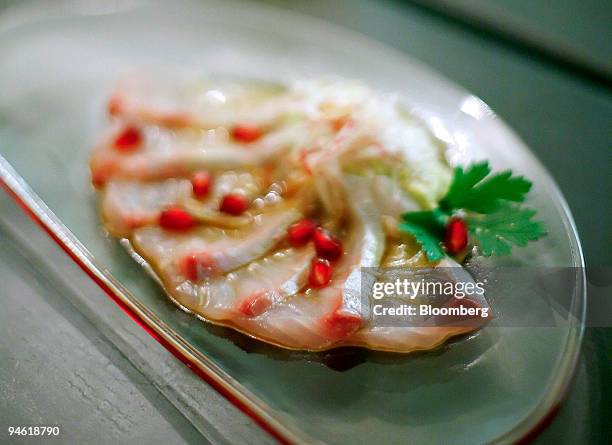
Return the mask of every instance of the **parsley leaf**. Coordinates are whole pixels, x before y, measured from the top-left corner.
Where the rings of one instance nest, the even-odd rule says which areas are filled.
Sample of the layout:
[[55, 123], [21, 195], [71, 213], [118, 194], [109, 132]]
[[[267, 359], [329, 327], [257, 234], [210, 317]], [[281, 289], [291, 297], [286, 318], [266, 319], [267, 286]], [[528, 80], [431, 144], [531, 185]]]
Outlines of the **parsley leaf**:
[[433, 231], [439, 234], [443, 234], [445, 225], [448, 219], [448, 215], [437, 208], [436, 209], [424, 211], [415, 211], [406, 213], [402, 215], [402, 219], [407, 222], [425, 226], [429, 228]]
[[454, 177], [448, 192], [439, 205], [444, 210], [450, 212], [456, 209], [463, 209], [481, 213], [491, 213], [496, 211], [500, 206], [503, 200], [517, 202], [522, 202], [531, 187], [531, 182], [520, 176], [512, 176], [512, 171], [505, 171], [486, 178], [491, 171], [487, 161], [470, 166], [466, 171], [461, 167], [455, 168]]
[[536, 240], [546, 233], [543, 223], [532, 219], [537, 211], [514, 204], [503, 203], [498, 206], [498, 210], [494, 213], [477, 215], [471, 214], [467, 216], [468, 227], [480, 248], [484, 256], [499, 255], [510, 255], [512, 245], [523, 247], [530, 241]]
[[437, 261], [443, 258], [445, 254], [441, 246], [440, 241], [444, 235], [444, 226], [448, 217], [438, 209], [428, 211], [422, 211], [405, 213], [402, 217], [404, 221], [398, 225], [400, 230], [414, 236], [418, 244], [420, 244], [429, 261]]
[[454, 175], [449, 189], [445, 197], [439, 202], [442, 208], [449, 210], [462, 207], [460, 204], [465, 196], [473, 187], [490, 173], [490, 168], [487, 161], [480, 163], [471, 165], [465, 172], [462, 166], [457, 166], [454, 171]]

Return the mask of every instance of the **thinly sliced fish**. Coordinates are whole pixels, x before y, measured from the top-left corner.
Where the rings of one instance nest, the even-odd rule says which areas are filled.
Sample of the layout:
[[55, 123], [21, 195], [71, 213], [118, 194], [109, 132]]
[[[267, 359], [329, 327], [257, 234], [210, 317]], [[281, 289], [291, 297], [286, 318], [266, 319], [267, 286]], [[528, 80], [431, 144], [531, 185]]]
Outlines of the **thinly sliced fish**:
[[131, 240], [139, 253], [153, 263], [154, 267], [164, 266], [168, 262], [174, 263], [183, 278], [203, 279], [207, 277], [224, 274], [247, 264], [264, 255], [283, 238], [289, 225], [298, 220], [302, 216], [298, 210], [291, 208], [280, 208], [255, 217], [253, 225], [244, 230], [231, 231], [214, 228], [193, 229], [186, 233], [177, 233], [157, 227], [145, 227], [135, 231]]
[[136, 181], [110, 181], [103, 192], [102, 201], [102, 213], [107, 228], [112, 235], [121, 237], [128, 236], [135, 228], [157, 223], [160, 212], [167, 206], [181, 202], [191, 195], [191, 185], [188, 180], [176, 179], [171, 179], [158, 183], [144, 183]]
[[[451, 337], [473, 331], [487, 322], [489, 317], [475, 317], [463, 319], [454, 316], [449, 320], [442, 320], [441, 318], [421, 316], [417, 314], [413, 316], [396, 317], [393, 321], [393, 326], [383, 326], [370, 322], [344, 342], [344, 345], [361, 346], [373, 349], [400, 352], [406, 352], [431, 349], [444, 342]], [[396, 307], [404, 303], [414, 304], [417, 308], [419, 303], [431, 304], [437, 307], [450, 307], [454, 305], [462, 305], [475, 308], [485, 308], [489, 307], [483, 296], [475, 294], [461, 299], [450, 296], [434, 301], [430, 298], [424, 301], [422, 297], [411, 300], [398, 300], [393, 302]], [[444, 278], [444, 282], [457, 283], [474, 283], [473, 277], [462, 267], [452, 259], [446, 258], [434, 267], [435, 277]], [[430, 267], [426, 268], [403, 269], [399, 274], [404, 279], [408, 279], [417, 282], [423, 279], [431, 279], [432, 271]]]
[[158, 128], [143, 128], [144, 141], [137, 151], [127, 153], [116, 150], [112, 144], [119, 129], [114, 129], [105, 136], [92, 153], [91, 166], [93, 181], [96, 186], [102, 186], [112, 178], [149, 181], [187, 175], [195, 171], [204, 169], [220, 171], [254, 169], [288, 154], [296, 147], [308, 146], [314, 138], [315, 134], [310, 134], [306, 127], [311, 125], [306, 122], [299, 122], [268, 133], [259, 140], [247, 146], [233, 143], [221, 136], [216, 138], [206, 134], [181, 131], [176, 132]]
[[224, 276], [211, 278], [195, 282], [183, 279], [175, 263], [170, 262], [156, 268], [167, 290], [176, 301], [193, 312], [211, 320], [230, 322], [237, 327], [246, 327], [243, 320], [256, 318], [277, 304], [282, 304], [285, 299], [299, 292], [306, 284], [310, 262], [314, 256], [314, 250], [311, 246], [298, 249], [285, 249], [255, 261]]
[[158, 125], [171, 128], [192, 127], [207, 129], [223, 126], [230, 126], [237, 122], [246, 121], [261, 125], [272, 126], [285, 115], [293, 102], [291, 95], [280, 94], [284, 89], [281, 85], [262, 82], [255, 82], [241, 87], [236, 83], [225, 83], [217, 84], [194, 79], [172, 79], [148, 74], [136, 73], [123, 79], [117, 87], [109, 103], [109, 112], [113, 115], [120, 116], [132, 121]]
[[223, 196], [229, 193], [238, 193], [252, 199], [262, 192], [262, 184], [254, 175], [248, 172], [238, 172], [231, 171], [220, 174], [216, 177], [213, 183], [212, 189], [206, 199], [198, 200], [192, 198], [192, 186], [188, 179], [173, 178], [152, 182], [146, 182], [131, 180], [116, 179], [109, 181], [102, 191], [102, 214], [108, 231], [115, 236], [128, 237], [132, 231], [140, 227], [157, 224], [161, 211], [165, 208], [172, 205], [180, 205], [189, 209], [195, 217], [207, 223], [228, 228], [237, 228], [245, 224], [235, 224], [241, 220], [252, 221], [249, 217], [233, 217], [218, 213], [219, 204]]

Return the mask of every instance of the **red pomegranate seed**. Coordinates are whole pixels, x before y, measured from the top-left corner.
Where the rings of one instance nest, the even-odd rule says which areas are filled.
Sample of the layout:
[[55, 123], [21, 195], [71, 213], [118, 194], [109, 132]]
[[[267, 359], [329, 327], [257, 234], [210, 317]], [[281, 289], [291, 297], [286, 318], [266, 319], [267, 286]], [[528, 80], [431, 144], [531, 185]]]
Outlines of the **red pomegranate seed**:
[[321, 258], [314, 258], [311, 264], [311, 268], [309, 276], [309, 283], [312, 288], [320, 288], [326, 286], [330, 282], [333, 271], [329, 261], [325, 259]]
[[159, 223], [162, 228], [170, 230], [182, 231], [187, 230], [195, 226], [197, 222], [194, 217], [181, 207], [170, 207], [161, 212]]
[[212, 181], [212, 177], [210, 173], [206, 171], [201, 171], [194, 174], [191, 180], [192, 188], [194, 196], [198, 198], [202, 198], [206, 197], [209, 193], [211, 189]]
[[341, 241], [331, 235], [328, 231], [320, 227], [315, 230], [314, 237], [315, 248], [318, 256], [333, 261], [337, 260], [343, 253], [343, 246]]
[[141, 131], [137, 128], [132, 126], [128, 126], [121, 131], [116, 137], [114, 141], [114, 145], [117, 150], [126, 152], [135, 150], [141, 145], [142, 141], [142, 136]]
[[304, 219], [290, 226], [288, 230], [288, 241], [291, 246], [297, 247], [305, 245], [313, 237], [317, 224], [313, 221], [308, 219]]
[[249, 202], [245, 196], [238, 194], [229, 194], [224, 196], [222, 200], [219, 208], [221, 212], [227, 213], [233, 215], [240, 215], [249, 208]]
[[447, 224], [444, 241], [444, 245], [448, 253], [452, 255], [460, 253], [468, 245], [468, 231], [466, 223], [461, 219], [456, 217], [452, 217]]
[[252, 123], [246, 122], [235, 124], [232, 130], [232, 137], [237, 141], [244, 143], [250, 143], [255, 141], [261, 137], [262, 133], [259, 127]]

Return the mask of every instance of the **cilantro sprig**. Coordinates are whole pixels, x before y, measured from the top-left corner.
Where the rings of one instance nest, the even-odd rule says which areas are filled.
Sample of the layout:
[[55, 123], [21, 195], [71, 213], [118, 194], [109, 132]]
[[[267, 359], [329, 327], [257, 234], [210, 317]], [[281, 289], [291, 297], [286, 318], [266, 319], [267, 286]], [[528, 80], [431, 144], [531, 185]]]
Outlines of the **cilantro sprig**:
[[514, 176], [510, 170], [491, 175], [490, 165], [486, 161], [474, 164], [466, 168], [460, 167], [455, 168], [452, 182], [446, 195], [441, 199], [437, 208], [429, 211], [409, 212], [402, 215], [402, 220], [399, 224], [400, 230], [413, 236], [420, 245], [430, 261], [437, 261], [443, 258], [445, 254], [442, 244], [445, 232], [445, 227], [451, 217], [460, 214], [466, 222], [473, 241], [477, 244], [484, 256], [510, 254], [512, 245], [523, 247], [530, 241], [537, 240], [546, 233], [544, 225], [540, 222], [532, 219], [536, 212], [521, 205], [532, 185], [530, 181], [521, 176]]

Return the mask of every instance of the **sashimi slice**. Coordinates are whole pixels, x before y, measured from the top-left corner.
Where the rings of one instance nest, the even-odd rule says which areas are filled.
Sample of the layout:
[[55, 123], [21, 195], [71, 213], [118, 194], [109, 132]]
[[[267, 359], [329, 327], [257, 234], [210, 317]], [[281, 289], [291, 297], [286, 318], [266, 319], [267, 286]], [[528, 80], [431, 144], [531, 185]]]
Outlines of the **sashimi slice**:
[[314, 255], [312, 245], [297, 250], [292, 248], [277, 252], [226, 275], [196, 283], [189, 280], [183, 281], [171, 265], [161, 272], [162, 277], [172, 296], [185, 307], [198, 314], [211, 320], [229, 320], [238, 327], [242, 326], [242, 319], [248, 319], [259, 316], [276, 304], [281, 304], [286, 298], [299, 292], [306, 284], [310, 262]]
[[158, 227], [146, 227], [135, 231], [132, 241], [138, 253], [153, 263], [154, 267], [164, 267], [167, 262], [174, 262], [182, 278], [197, 281], [212, 276], [226, 273], [245, 265], [267, 253], [285, 236], [287, 228], [301, 217], [301, 213], [293, 208], [282, 207], [254, 217], [252, 225], [243, 230], [230, 231], [216, 228], [201, 228], [178, 234]]
[[259, 194], [262, 190], [261, 180], [249, 172], [229, 172], [217, 175], [214, 180], [212, 189], [204, 199], [197, 199], [193, 198], [191, 181], [184, 179], [177, 179], [173, 178], [155, 182], [144, 182], [129, 180], [111, 180], [102, 191], [102, 214], [108, 230], [112, 235], [126, 237], [135, 229], [146, 225], [157, 224], [160, 214], [163, 209], [172, 205], [178, 205], [188, 208], [196, 218], [201, 219], [205, 224], [226, 219], [228, 224], [214, 224], [229, 227], [236, 227], [232, 220], [244, 219], [251, 220], [247, 217], [241, 218], [232, 217], [218, 212], [219, 204], [223, 196], [229, 193], [239, 193], [251, 199]]
[[155, 183], [145, 183], [130, 181], [110, 181], [103, 192], [102, 201], [102, 213], [108, 231], [115, 236], [127, 236], [136, 228], [152, 224], [156, 224], [160, 213], [165, 207], [178, 203], [190, 196], [192, 188], [189, 180], [170, 179], [163, 182]]
[[212, 83], [206, 84], [194, 79], [182, 79], [166, 78], [162, 75], [134, 74], [122, 79], [112, 96], [107, 109], [111, 115], [124, 117], [132, 121], [147, 123], [173, 128], [192, 127], [207, 129], [230, 125], [242, 121], [268, 126], [272, 125], [293, 108], [290, 95], [280, 94], [285, 89], [276, 84], [266, 83], [251, 84], [248, 88], [240, 88], [236, 83], [216, 85]]
[[138, 180], [156, 180], [185, 175], [200, 168], [215, 169], [233, 169], [252, 165], [256, 160], [255, 154], [239, 147], [229, 146], [225, 140], [220, 141], [216, 134], [208, 135], [190, 131], [173, 132], [149, 126], [141, 127], [142, 140], [137, 149], [125, 152], [115, 148], [114, 143], [117, 135], [123, 127], [124, 123], [119, 123], [109, 130], [93, 151], [90, 163], [93, 185], [102, 186], [109, 180], [115, 178]]
[[[372, 324], [365, 326], [343, 342], [344, 345], [361, 346], [373, 349], [397, 352], [409, 352], [419, 350], [427, 350], [433, 348], [454, 336], [470, 332], [487, 323], [491, 317], [474, 317], [467, 319], [463, 319], [456, 317], [444, 320], [435, 317], [427, 319], [422, 316], [409, 317], [405, 316], [403, 320], [404, 326], [379, 326]], [[474, 283], [474, 279], [468, 272], [452, 259], [446, 257], [435, 268], [442, 268], [442, 273], [448, 276], [447, 280], [451, 282]], [[460, 305], [476, 308], [489, 308], [484, 297], [476, 294], [459, 299], [452, 296], [442, 303], [439, 307], [449, 307]], [[414, 273], [416, 282], [421, 279], [417, 268]], [[406, 277], [406, 272], [402, 272], [402, 276]], [[395, 322], [401, 323], [402, 319]]]
[[328, 337], [338, 339], [345, 338], [361, 327], [364, 310], [362, 306], [362, 280], [368, 275], [362, 274], [362, 268], [366, 268], [379, 266], [384, 250], [384, 235], [377, 209], [369, 188], [368, 180], [359, 176], [345, 175], [343, 181], [350, 207], [352, 220], [354, 225], [348, 244], [350, 249], [345, 256], [345, 260], [339, 266], [336, 271], [337, 276], [326, 288], [320, 291], [322, 297], [328, 299], [337, 299], [336, 308], [322, 319], [322, 327]]
[[227, 141], [227, 136], [209, 137], [211, 135], [189, 132], [173, 132], [162, 129], [146, 127], [142, 129], [144, 136], [141, 146], [136, 151], [126, 153], [116, 150], [113, 145], [117, 129], [113, 129], [103, 138], [94, 151], [90, 162], [93, 184], [99, 187], [104, 186], [107, 181], [113, 178], [119, 178], [135, 180], [158, 180], [178, 176], [184, 176], [201, 169], [218, 170], [249, 169], [263, 165], [296, 147], [306, 146], [311, 142], [312, 136], [304, 137], [310, 133], [305, 130], [306, 122], [286, 126], [277, 131], [273, 131], [247, 147]]

